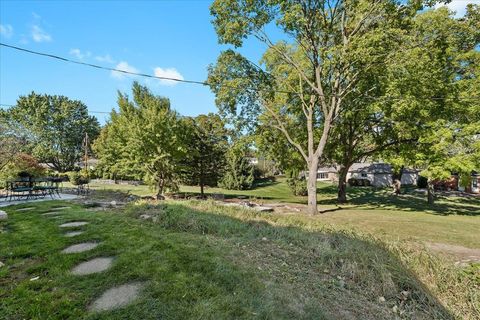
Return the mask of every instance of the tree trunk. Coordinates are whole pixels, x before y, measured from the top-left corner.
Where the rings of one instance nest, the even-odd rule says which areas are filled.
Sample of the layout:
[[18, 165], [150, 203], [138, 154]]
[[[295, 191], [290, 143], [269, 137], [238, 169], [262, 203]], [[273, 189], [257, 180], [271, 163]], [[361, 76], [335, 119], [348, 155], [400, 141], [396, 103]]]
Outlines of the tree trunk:
[[308, 200], [308, 213], [311, 214], [316, 214], [318, 213], [317, 206], [317, 179], [318, 163], [318, 159], [312, 159], [314, 160], [310, 161], [309, 167], [309, 171], [307, 184]]
[[200, 186], [201, 196], [202, 200], [204, 197], [204, 186], [203, 182], [204, 181], [200, 182]]
[[428, 180], [427, 191], [427, 198], [428, 204], [433, 205], [435, 200], [435, 194], [434, 185], [432, 181]]
[[164, 186], [163, 179], [161, 178], [160, 177], [157, 183], [157, 189], [158, 189], [156, 197], [158, 201], [164, 198], [163, 196], [163, 192]]
[[398, 172], [395, 172], [395, 170], [392, 174], [392, 181], [399, 180], [401, 183], [402, 174], [403, 176], [404, 166], [402, 165]]
[[347, 180], [346, 182], [347, 175], [349, 168], [349, 166], [341, 166], [341, 167], [339, 171], [339, 176], [337, 202], [340, 203], [346, 203], [347, 201], [346, 193], [347, 185]]

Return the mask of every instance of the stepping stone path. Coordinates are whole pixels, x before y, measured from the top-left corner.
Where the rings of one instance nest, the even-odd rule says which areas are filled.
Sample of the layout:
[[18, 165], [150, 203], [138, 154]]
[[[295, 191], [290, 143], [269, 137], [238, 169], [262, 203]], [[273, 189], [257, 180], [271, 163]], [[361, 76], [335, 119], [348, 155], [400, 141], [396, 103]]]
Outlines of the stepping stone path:
[[71, 231], [73, 232], [68, 232], [63, 235], [66, 237], [73, 237], [81, 234], [85, 232], [82, 231]]
[[129, 283], [131, 284], [126, 284], [116, 287], [107, 290], [87, 308], [91, 311], [105, 311], [119, 308], [127, 305], [137, 299], [140, 291], [144, 285], [143, 283]]
[[[88, 307], [88, 311], [99, 312], [120, 308], [129, 304], [138, 298], [144, 283], [139, 282], [135, 282], [118, 286], [107, 290]], [[71, 270], [71, 274], [78, 276], [88, 275], [105, 271], [111, 268], [114, 258], [112, 257], [99, 257], [88, 261], [83, 262], [79, 264]], [[61, 252], [67, 254], [85, 252], [95, 248], [100, 244], [97, 242], [86, 242], [69, 246]], [[44, 216], [60, 217], [60, 210], [68, 209], [72, 207], [58, 207], [50, 209], [52, 210], [41, 215]], [[60, 228], [66, 228], [83, 226], [89, 223], [85, 221], [74, 221], [59, 225]], [[65, 237], [74, 237], [85, 232], [83, 231], [71, 231], [64, 234]], [[23, 208], [16, 211], [27, 211], [35, 208]]]
[[88, 224], [88, 222], [82, 221], [76, 221], [78, 222], [73, 222], [65, 223], [59, 226], [62, 228], [76, 227], [86, 225]]
[[96, 242], [84, 242], [86, 243], [81, 243], [70, 246], [61, 251], [63, 252], [62, 253], [68, 254], [69, 253], [78, 253], [87, 251], [91, 250], [95, 248], [100, 244]]
[[87, 275], [104, 271], [110, 268], [114, 259], [111, 257], [98, 257], [100, 258], [95, 258], [89, 261], [88, 261], [81, 263], [74, 268], [71, 272], [75, 275]]
[[34, 207], [27, 207], [25, 208], [21, 208], [16, 210], [17, 212], [28, 211], [36, 208]]

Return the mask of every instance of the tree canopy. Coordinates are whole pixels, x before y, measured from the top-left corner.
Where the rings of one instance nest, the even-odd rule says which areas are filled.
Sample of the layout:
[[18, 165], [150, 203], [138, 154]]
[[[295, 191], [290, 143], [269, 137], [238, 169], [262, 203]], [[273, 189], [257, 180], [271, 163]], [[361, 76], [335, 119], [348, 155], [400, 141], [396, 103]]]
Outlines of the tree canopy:
[[2, 117], [5, 117], [8, 121], [21, 127], [28, 132], [27, 143], [28, 151], [37, 159], [42, 162], [46, 163], [54, 169], [63, 172], [74, 169], [75, 164], [80, 160], [82, 153], [83, 147], [82, 143], [86, 133], [92, 140], [96, 137], [100, 129], [99, 123], [95, 117], [88, 115], [88, 111], [87, 106], [80, 101], [76, 100], [71, 100], [64, 96], [40, 95], [33, 92], [27, 96], [22, 96], [17, 100], [17, 104], [4, 113]]
[[94, 144], [94, 149], [100, 160], [99, 169], [104, 175], [130, 177], [145, 180], [156, 188], [159, 196], [168, 190], [177, 190], [182, 172], [183, 160], [188, 154], [186, 140], [190, 135], [188, 126], [170, 106], [170, 101], [166, 98], [154, 95], [145, 87], [135, 82], [132, 89], [133, 93], [132, 100], [126, 94], [118, 93], [118, 103], [119, 111], [111, 111], [111, 118], [103, 129], [99, 137]]
[[185, 118], [184, 120], [189, 127], [191, 135], [187, 139], [188, 152], [184, 160], [185, 169], [183, 175], [182, 181], [189, 185], [200, 185], [202, 197], [204, 194], [204, 186], [216, 186], [223, 175], [225, 163], [225, 157], [228, 147], [228, 131], [225, 127], [223, 122], [219, 116], [215, 114], [209, 114], [207, 115], [200, 115], [194, 118]]
[[[371, 87], [365, 85], [364, 79], [371, 77], [372, 69], [383, 67], [398, 49], [398, 39], [403, 36], [417, 10], [421, 9], [421, 2], [417, 1], [401, 4], [394, 0], [358, 1], [260, 1], [216, 0], [211, 7], [213, 22], [219, 41], [240, 47], [246, 38], [252, 36], [267, 45], [260, 67], [233, 50], [227, 50], [220, 55], [216, 65], [210, 68], [208, 81], [216, 95], [216, 101], [221, 113], [235, 120], [235, 124], [251, 125], [259, 120], [282, 133], [285, 140], [299, 152], [308, 169], [308, 204], [310, 213], [316, 213], [316, 172], [336, 120], [342, 116], [347, 107], [355, 98], [367, 96], [371, 93]], [[283, 36], [283, 40], [274, 42], [265, 30], [274, 24]]]

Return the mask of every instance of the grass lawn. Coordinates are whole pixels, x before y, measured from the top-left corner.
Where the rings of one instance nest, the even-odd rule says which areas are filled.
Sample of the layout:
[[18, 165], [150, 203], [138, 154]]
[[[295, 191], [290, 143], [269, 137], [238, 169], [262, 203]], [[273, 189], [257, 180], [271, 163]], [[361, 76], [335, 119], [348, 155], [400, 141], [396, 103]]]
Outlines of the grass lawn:
[[[8, 220], [0, 223], [0, 261], [6, 265], [0, 268], [0, 315], [6, 319], [396, 319], [400, 317], [410, 319], [474, 319], [479, 317], [479, 281], [478, 268], [458, 269], [403, 242], [381, 241], [353, 230], [340, 230], [318, 222], [319, 217], [269, 213], [260, 214], [250, 210], [219, 206], [209, 201], [168, 201], [158, 204], [144, 203], [130, 204], [124, 209], [97, 211], [59, 201], [48, 201], [27, 205], [35, 208], [30, 211], [16, 212], [17, 206], [4, 209], [10, 214]], [[94, 299], [113, 286], [139, 281], [145, 284], [139, 298], [130, 305], [119, 310], [94, 313], [85, 311]], [[99, 274], [75, 276], [69, 272], [76, 264], [95, 257], [115, 257], [112, 268]], [[90, 224], [77, 228], [86, 232], [73, 238], [66, 238], [58, 226], [62, 223], [80, 220]], [[85, 253], [61, 254], [61, 249], [85, 241], [96, 241], [101, 245]], [[58, 217], [40, 215], [63, 204], [73, 206]], [[138, 219], [141, 214], [151, 215], [151, 220]]]
[[[354, 228], [360, 231], [369, 233], [392, 240], [398, 239], [428, 242], [436, 242], [463, 246], [471, 248], [480, 248], [480, 197], [476, 198], [440, 197], [432, 208], [426, 202], [426, 196], [410, 190], [398, 197], [391, 195], [390, 189], [360, 188], [350, 188], [348, 192], [350, 203], [340, 207], [335, 204], [336, 188], [333, 184], [318, 182], [318, 188], [319, 209], [326, 211], [317, 217], [307, 218], [338, 227]], [[207, 193], [222, 193], [229, 197], [246, 196], [258, 202], [276, 202], [302, 204], [306, 204], [306, 197], [293, 196], [284, 180], [280, 178], [276, 182], [265, 181], [251, 190], [236, 191], [217, 188], [206, 188]], [[106, 184], [91, 184], [91, 188], [95, 190], [130, 192], [137, 195], [150, 195], [154, 192], [147, 186], [118, 185]], [[182, 186], [180, 191], [195, 194], [199, 192], [199, 187]]]

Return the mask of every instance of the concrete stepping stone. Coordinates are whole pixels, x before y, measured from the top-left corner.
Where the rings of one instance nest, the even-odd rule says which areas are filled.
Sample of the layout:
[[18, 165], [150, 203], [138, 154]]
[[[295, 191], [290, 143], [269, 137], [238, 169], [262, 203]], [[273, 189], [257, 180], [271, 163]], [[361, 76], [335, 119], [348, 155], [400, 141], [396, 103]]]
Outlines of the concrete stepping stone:
[[54, 211], [50, 211], [52, 212], [48, 212], [41, 215], [44, 216], [49, 216], [56, 215], [60, 214], [60, 212]]
[[35, 207], [24, 207], [26, 208], [21, 208], [16, 210], [16, 212], [28, 211], [31, 210], [35, 209]]
[[62, 253], [68, 254], [69, 253], [78, 253], [87, 251], [91, 250], [95, 248], [100, 244], [96, 242], [84, 242], [86, 243], [81, 243], [70, 246], [61, 251], [63, 252]]
[[115, 287], [107, 290], [87, 308], [91, 311], [105, 311], [120, 308], [125, 306], [129, 304], [138, 298], [140, 291], [145, 284], [138, 282], [136, 283], [125, 284], [117, 287]]
[[72, 208], [69, 206], [65, 206], [61, 207], [57, 207], [51, 208], [56, 211], [59, 210], [64, 210]]
[[88, 224], [88, 222], [82, 221], [75, 221], [77, 222], [72, 222], [61, 224], [60, 227], [63, 228], [75, 227], [82, 226]]
[[72, 269], [71, 273], [75, 275], [87, 275], [104, 271], [110, 268], [114, 259], [111, 257], [98, 257], [100, 258], [95, 258], [91, 260], [81, 263]]
[[70, 231], [72, 232], [68, 232], [63, 235], [66, 237], [73, 237], [81, 234], [85, 232], [83, 231]]

